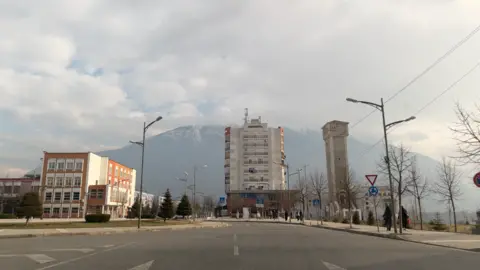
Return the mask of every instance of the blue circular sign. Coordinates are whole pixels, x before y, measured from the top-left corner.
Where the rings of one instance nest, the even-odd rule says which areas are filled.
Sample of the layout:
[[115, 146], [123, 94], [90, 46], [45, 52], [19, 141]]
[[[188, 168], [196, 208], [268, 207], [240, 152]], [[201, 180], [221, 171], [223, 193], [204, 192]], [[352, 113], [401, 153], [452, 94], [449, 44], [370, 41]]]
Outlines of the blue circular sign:
[[477, 187], [480, 187], [480, 172], [479, 172], [473, 177], [474, 183]]
[[370, 196], [374, 196], [378, 195], [378, 193], [379, 191], [377, 187], [373, 186], [372, 185], [369, 189], [369, 192]]

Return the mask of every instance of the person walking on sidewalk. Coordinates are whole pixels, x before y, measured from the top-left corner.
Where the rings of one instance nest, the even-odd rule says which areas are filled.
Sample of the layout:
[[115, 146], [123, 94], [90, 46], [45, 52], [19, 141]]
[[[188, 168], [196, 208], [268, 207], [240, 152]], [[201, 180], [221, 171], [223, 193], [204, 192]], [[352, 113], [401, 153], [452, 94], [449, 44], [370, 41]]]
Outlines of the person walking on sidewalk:
[[407, 229], [408, 221], [409, 215], [408, 217], [407, 210], [402, 206], [401, 212], [402, 218], [402, 226], [405, 230]]
[[384, 225], [387, 229], [387, 231], [391, 231], [392, 221], [392, 213], [389, 207], [390, 206], [386, 206], [385, 211], [383, 215], [384, 221]]

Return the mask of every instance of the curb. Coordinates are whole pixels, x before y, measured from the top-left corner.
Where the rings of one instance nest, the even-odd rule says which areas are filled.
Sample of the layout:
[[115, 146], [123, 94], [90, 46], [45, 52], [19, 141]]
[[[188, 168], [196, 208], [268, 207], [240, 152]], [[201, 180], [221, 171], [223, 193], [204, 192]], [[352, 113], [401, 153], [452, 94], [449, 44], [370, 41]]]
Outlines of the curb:
[[0, 235], [0, 239], [30, 238], [39, 237], [64, 236], [92, 235], [106, 235], [127, 233], [150, 232], [166, 231], [183, 230], [193, 229], [216, 228], [220, 228], [229, 227], [230, 225], [222, 222], [221, 224], [211, 226], [207, 225], [176, 227], [175, 226], [169, 227], [163, 227], [159, 226], [158, 228], [146, 228], [136, 229], [130, 228], [126, 230], [119, 229], [117, 230], [89, 232], [59, 232], [32, 234], [3, 235]]
[[[308, 226], [308, 225], [300, 223], [295, 222], [289, 223], [290, 222], [276, 221], [270, 221], [252, 220], [223, 220], [219, 222], [225, 223], [253, 223], [272, 224], [293, 225], [300, 226]], [[220, 221], [218, 220], [206, 220], [203, 222], [218, 222]]]
[[402, 236], [393, 234], [394, 233], [388, 234], [380, 234], [373, 232], [358, 231], [350, 229], [344, 229], [328, 227], [320, 225], [318, 226], [310, 226], [313, 227], [320, 228], [329, 230], [345, 232], [362, 235], [367, 235], [376, 237], [396, 240], [408, 242], [413, 243], [426, 245], [438, 247], [447, 248], [456, 250], [472, 252], [476, 253], [480, 252], [480, 249], [468, 249], [462, 248], [443, 245], [438, 244], [434, 243], [425, 242], [414, 240], [403, 238]]

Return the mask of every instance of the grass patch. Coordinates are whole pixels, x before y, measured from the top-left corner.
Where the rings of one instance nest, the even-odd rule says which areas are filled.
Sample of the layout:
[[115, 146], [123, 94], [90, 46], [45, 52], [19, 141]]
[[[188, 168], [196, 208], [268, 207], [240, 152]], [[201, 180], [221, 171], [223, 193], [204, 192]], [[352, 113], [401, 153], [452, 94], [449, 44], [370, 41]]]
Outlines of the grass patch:
[[[75, 222], [54, 222], [50, 223], [46, 222], [38, 223], [31, 223], [27, 226], [25, 226], [25, 223], [0, 223], [0, 229], [47, 229], [66, 228], [64, 229], [73, 228], [92, 228], [115, 227], [119, 228], [124, 227], [136, 227], [138, 220], [130, 220], [120, 221], [116, 220], [105, 223], [97, 223]], [[170, 220], [164, 223], [163, 220], [151, 220], [147, 219], [142, 221], [142, 226], [165, 226], [176, 225], [189, 224], [189, 221], [180, 220]]]

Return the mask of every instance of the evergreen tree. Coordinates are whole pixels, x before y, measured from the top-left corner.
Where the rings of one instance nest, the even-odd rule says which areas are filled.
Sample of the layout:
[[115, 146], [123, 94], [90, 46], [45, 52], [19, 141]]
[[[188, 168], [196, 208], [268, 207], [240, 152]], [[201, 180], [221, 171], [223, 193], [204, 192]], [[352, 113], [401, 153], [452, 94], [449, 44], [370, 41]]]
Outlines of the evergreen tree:
[[374, 213], [371, 211], [368, 212], [367, 223], [369, 225], [374, 225], [375, 223]]
[[164, 199], [165, 198], [161, 206], [160, 214], [161, 216], [164, 220], [165, 223], [167, 218], [168, 219], [169, 219], [173, 217], [174, 215], [173, 203], [169, 189], [168, 188], [164, 195]]
[[352, 218], [352, 223], [354, 224], [358, 224], [356, 225], [360, 224], [360, 219], [358, 211], [355, 211]]
[[131, 208], [130, 214], [130, 218], [137, 218], [138, 216], [139, 211], [140, 207], [140, 200], [138, 196], [135, 199], [134, 203]]
[[176, 212], [177, 215], [185, 217], [186, 216], [190, 216], [192, 213], [192, 209], [187, 195], [183, 195], [179, 204], [178, 205]]
[[43, 213], [43, 207], [38, 194], [37, 192], [29, 192], [25, 194], [24, 195], [16, 212], [19, 217], [25, 217], [26, 219], [26, 225], [28, 225], [29, 220], [33, 217], [41, 217]]

